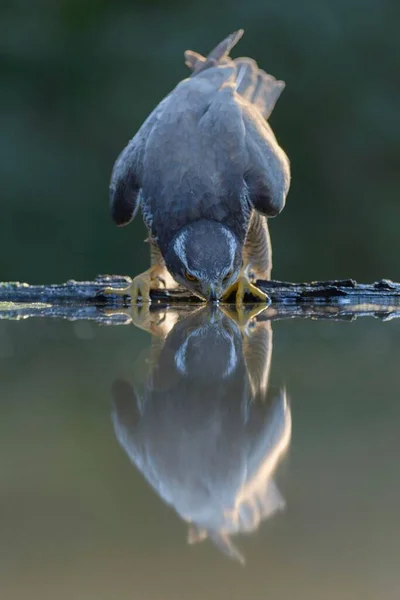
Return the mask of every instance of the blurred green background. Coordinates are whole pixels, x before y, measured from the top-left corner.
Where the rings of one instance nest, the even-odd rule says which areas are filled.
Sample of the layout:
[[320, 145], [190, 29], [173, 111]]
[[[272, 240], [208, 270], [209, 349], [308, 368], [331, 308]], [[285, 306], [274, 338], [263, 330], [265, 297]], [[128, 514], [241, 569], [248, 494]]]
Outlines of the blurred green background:
[[108, 214], [108, 182], [114, 159], [158, 102], [188, 73], [183, 61], [183, 51], [188, 48], [205, 53], [231, 31], [244, 26], [245, 35], [233, 54], [253, 56], [266, 71], [288, 82], [271, 120], [275, 133], [291, 159], [293, 180], [287, 208], [271, 225], [274, 248], [274, 278], [293, 280], [342, 277], [372, 280], [381, 277], [400, 279], [399, 201], [400, 177], [400, 134], [398, 74], [400, 70], [399, 4], [397, 0], [222, 0], [214, 1], [150, 0], [110, 1], [100, 0], [2, 0], [0, 11], [1, 83], [0, 92], [0, 179], [1, 183], [0, 258], [0, 280], [61, 281], [70, 278], [91, 278], [98, 273], [134, 274], [148, 266], [144, 227], [140, 219], [124, 230], [115, 228]]

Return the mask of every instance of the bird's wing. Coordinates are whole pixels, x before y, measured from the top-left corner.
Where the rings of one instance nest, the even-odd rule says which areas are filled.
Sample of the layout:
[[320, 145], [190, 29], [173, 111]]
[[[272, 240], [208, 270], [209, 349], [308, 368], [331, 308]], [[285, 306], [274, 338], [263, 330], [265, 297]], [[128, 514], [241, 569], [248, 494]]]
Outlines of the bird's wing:
[[157, 121], [162, 111], [165, 100], [163, 100], [150, 115], [136, 134], [130, 141], [118, 157], [113, 168], [110, 185], [110, 207], [112, 218], [119, 227], [128, 224], [135, 216], [138, 210], [140, 203], [142, 181], [143, 159], [147, 139], [150, 133]]
[[254, 208], [261, 213], [268, 217], [273, 217], [280, 213], [284, 207], [290, 184], [290, 167], [288, 158], [278, 143], [269, 125], [263, 118], [258, 109], [247, 102], [243, 102], [242, 112], [246, 135], [245, 143], [247, 152], [244, 177], [248, 189], [249, 199]]
[[[127, 224], [136, 216], [141, 200], [143, 161], [147, 141], [152, 131], [169, 100], [170, 94], [162, 101], [148, 118], [134, 137], [118, 157], [113, 169], [110, 186], [110, 211], [113, 219], [119, 227]], [[193, 62], [192, 67], [196, 75], [208, 68], [219, 64], [241, 37], [244, 32], [241, 30], [230, 35], [214, 49], [206, 59], [195, 53], [188, 52], [187, 60]], [[175, 109], [175, 95], [171, 100]], [[151, 222], [151, 215], [148, 215], [148, 222]], [[168, 111], [166, 117], [168, 120]]]
[[138, 176], [138, 166], [140, 154], [140, 146], [135, 136], [129, 143], [119, 156], [114, 166], [110, 186], [110, 207], [111, 215], [114, 221], [119, 227], [128, 224], [135, 216], [139, 207], [140, 201], [140, 184]]
[[[269, 217], [275, 216], [283, 209], [290, 182], [290, 173], [289, 162], [284, 152], [279, 146], [273, 133], [266, 120], [271, 114], [276, 102], [285, 86], [284, 82], [276, 79], [262, 70], [253, 59], [244, 57], [231, 60], [229, 53], [243, 34], [243, 29], [230, 35], [217, 46], [206, 58], [196, 52], [186, 51], [185, 55], [186, 63], [193, 72], [192, 76], [195, 80], [199, 77], [217, 82], [217, 77], [230, 71], [230, 77], [236, 93], [231, 99], [236, 101], [241, 107], [243, 121], [246, 133], [246, 159], [245, 180], [248, 187], [250, 200], [255, 209]], [[225, 103], [224, 112], [229, 108], [229, 103]], [[232, 117], [229, 122], [234, 123]]]

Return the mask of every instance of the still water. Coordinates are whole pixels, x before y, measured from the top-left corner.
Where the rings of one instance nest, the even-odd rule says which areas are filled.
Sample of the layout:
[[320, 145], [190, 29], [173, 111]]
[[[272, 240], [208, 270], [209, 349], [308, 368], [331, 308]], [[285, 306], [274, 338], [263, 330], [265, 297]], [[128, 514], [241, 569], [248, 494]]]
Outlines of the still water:
[[0, 458], [0, 598], [10, 600], [49, 598], [82, 600], [135, 599], [285, 599], [307, 600], [400, 598], [400, 532], [398, 509], [400, 502], [399, 432], [400, 422], [400, 321], [383, 322], [370, 318], [347, 322], [301, 320], [271, 321], [260, 315], [247, 323], [220, 311], [193, 311], [143, 314], [137, 320], [141, 328], [39, 319], [0, 322]]

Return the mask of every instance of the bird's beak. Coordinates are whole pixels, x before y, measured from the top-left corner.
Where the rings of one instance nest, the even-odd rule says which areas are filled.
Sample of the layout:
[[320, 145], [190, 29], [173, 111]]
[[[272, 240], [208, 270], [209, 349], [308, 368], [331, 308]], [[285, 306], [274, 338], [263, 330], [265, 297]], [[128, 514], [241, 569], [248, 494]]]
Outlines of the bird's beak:
[[209, 300], [213, 302], [217, 302], [219, 300], [220, 294], [218, 293], [219, 291], [212, 283], [209, 287], [209, 292], [208, 296]]
[[222, 293], [221, 287], [217, 284], [204, 283], [201, 290], [199, 294], [205, 301], [217, 303], [221, 297]]

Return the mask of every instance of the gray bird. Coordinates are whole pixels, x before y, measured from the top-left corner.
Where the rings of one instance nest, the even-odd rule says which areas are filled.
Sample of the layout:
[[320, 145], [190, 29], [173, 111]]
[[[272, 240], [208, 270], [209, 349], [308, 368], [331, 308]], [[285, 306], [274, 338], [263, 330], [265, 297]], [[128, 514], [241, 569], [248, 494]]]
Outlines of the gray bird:
[[[234, 534], [255, 532], [262, 522], [284, 508], [285, 502], [275, 482], [276, 471], [289, 447], [291, 435], [291, 411], [284, 389], [274, 395], [268, 390], [272, 348], [271, 322], [251, 320], [251, 326], [242, 329], [219, 308], [212, 305], [201, 308], [173, 323], [167, 326], [168, 314], [162, 319], [157, 311], [148, 311], [147, 316], [150, 320], [144, 328], [153, 333], [152, 357], [145, 378], [141, 369], [133, 385], [125, 379], [115, 380], [113, 387], [114, 402], [112, 414], [116, 435], [122, 447], [156, 492], [188, 525], [188, 543], [196, 543], [208, 538], [229, 557], [244, 562], [244, 558], [232, 541]], [[138, 324], [143, 327], [146, 318]]]
[[173, 280], [204, 300], [226, 299], [235, 291], [238, 306], [242, 303], [246, 291], [266, 302], [267, 296], [252, 283], [258, 278], [269, 279], [272, 266], [271, 250], [267, 218], [276, 216], [283, 209], [290, 184], [290, 170], [288, 158], [279, 145], [267, 121], [285, 84], [258, 68], [257, 63], [249, 58], [230, 59], [229, 54], [244, 32], [240, 29], [222, 41], [206, 58], [193, 51], [185, 52], [186, 63], [192, 71], [153, 111], [117, 159], [113, 169], [110, 187], [110, 204], [112, 217], [118, 226], [129, 224], [141, 207], [151, 247], [151, 268], [135, 277], [128, 288], [120, 290], [108, 288], [104, 292], [122, 295], [130, 294], [133, 303], [140, 297], [145, 301], [150, 301], [150, 291], [167, 282], [169, 273]]

